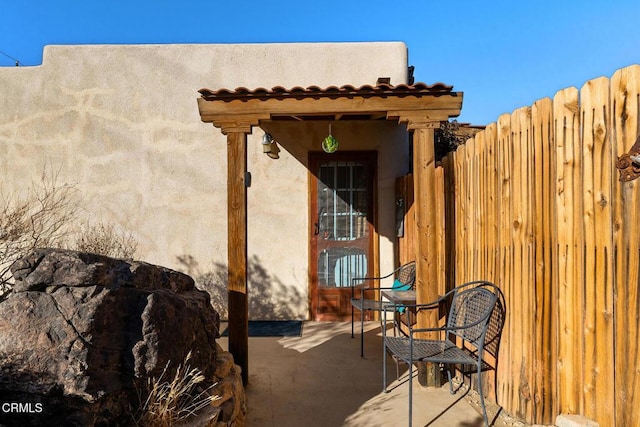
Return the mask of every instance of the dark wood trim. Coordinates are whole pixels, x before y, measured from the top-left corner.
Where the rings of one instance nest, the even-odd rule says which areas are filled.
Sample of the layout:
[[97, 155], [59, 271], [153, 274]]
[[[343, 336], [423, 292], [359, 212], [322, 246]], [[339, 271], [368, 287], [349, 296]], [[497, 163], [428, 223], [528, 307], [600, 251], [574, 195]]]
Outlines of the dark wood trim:
[[[321, 151], [312, 151], [308, 152], [309, 178], [309, 200], [308, 205], [309, 231], [309, 294], [308, 298], [309, 308], [309, 318], [313, 320], [324, 320], [320, 318], [314, 318], [313, 304], [319, 303], [315, 297], [317, 293], [318, 277], [313, 273], [317, 270], [312, 263], [317, 263], [318, 255], [317, 247], [314, 243], [314, 227], [317, 213], [312, 211], [313, 202], [317, 199], [316, 174], [321, 161], [328, 159], [336, 161], [347, 161], [362, 160], [371, 165], [371, 189], [368, 201], [370, 207], [367, 220], [370, 225], [370, 234], [367, 251], [371, 256], [371, 262], [368, 268], [368, 275], [375, 276], [379, 270], [379, 251], [377, 247], [379, 237], [376, 230], [378, 211], [377, 201], [378, 151], [366, 150], [368, 151], [340, 151], [332, 154], [328, 154]], [[367, 319], [370, 320], [371, 313], [367, 312]]]

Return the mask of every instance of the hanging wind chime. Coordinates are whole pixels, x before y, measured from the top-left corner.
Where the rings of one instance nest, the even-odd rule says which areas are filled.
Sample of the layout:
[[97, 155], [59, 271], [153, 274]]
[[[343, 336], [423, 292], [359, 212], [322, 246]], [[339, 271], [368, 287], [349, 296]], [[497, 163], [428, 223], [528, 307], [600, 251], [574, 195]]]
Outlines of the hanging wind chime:
[[329, 135], [323, 140], [322, 145], [322, 149], [327, 153], [333, 153], [337, 151], [338, 145], [338, 141], [332, 136], [331, 131], [331, 121], [329, 124]]

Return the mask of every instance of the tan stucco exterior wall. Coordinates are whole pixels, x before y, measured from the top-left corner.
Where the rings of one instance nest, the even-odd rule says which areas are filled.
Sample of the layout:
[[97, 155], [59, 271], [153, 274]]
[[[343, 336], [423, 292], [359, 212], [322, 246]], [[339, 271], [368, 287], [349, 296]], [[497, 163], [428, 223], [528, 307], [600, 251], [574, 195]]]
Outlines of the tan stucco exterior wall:
[[[181, 270], [177, 256], [191, 255], [203, 273], [226, 263], [226, 140], [219, 130], [201, 122], [196, 103], [198, 88], [274, 87], [351, 85], [375, 84], [377, 77], [390, 77], [393, 85], [407, 82], [407, 49], [402, 42], [379, 43], [195, 45], [47, 46], [42, 66], [0, 68], [0, 182], [4, 191], [16, 192], [26, 188], [43, 173], [45, 166], [59, 173], [59, 181], [74, 183], [81, 190], [87, 217], [114, 224], [132, 232], [139, 243], [137, 258]], [[254, 318], [305, 318], [307, 314], [308, 236], [309, 231], [307, 149], [317, 149], [328, 128], [326, 123], [265, 123], [283, 149], [278, 160], [271, 160], [261, 152], [262, 130], [255, 127], [248, 140], [248, 167], [253, 179], [249, 194], [249, 257], [261, 282], [253, 288], [269, 291], [260, 295], [249, 293]], [[375, 124], [360, 122], [334, 123], [334, 135], [340, 140], [340, 149], [379, 149], [378, 195], [381, 271], [389, 271], [393, 266], [393, 179], [406, 172], [408, 159], [407, 136], [401, 126], [385, 121]], [[283, 302], [290, 304], [284, 312], [276, 308]]]

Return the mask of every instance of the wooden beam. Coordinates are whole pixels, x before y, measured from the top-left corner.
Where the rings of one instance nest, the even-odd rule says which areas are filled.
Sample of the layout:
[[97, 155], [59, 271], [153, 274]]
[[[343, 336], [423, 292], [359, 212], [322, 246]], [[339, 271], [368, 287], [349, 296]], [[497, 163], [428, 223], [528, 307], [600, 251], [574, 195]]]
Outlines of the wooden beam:
[[214, 120], [209, 121], [216, 127], [220, 128], [223, 134], [227, 135], [230, 133], [241, 133], [250, 134], [253, 126], [259, 126], [260, 121], [269, 119], [271, 115], [264, 113], [262, 114], [247, 114], [229, 115], [227, 114], [216, 116]]
[[246, 186], [247, 156], [247, 132], [227, 132], [228, 182], [228, 283], [229, 350], [233, 356], [235, 363], [241, 367], [243, 384], [247, 385], [248, 380], [248, 307], [247, 284], [247, 191]]
[[422, 110], [392, 110], [387, 112], [387, 119], [397, 119], [399, 123], [405, 123], [408, 129], [435, 129], [440, 127], [440, 122], [445, 121], [450, 117], [458, 114], [450, 115], [454, 112], [450, 110], [443, 110], [426, 108]]
[[[434, 138], [435, 123], [424, 123], [419, 127], [415, 128], [413, 136], [414, 188], [414, 205], [417, 234], [416, 239], [416, 295], [418, 304], [434, 301], [438, 298], [439, 280], [437, 253], [438, 244], [436, 199], [435, 195], [436, 183]], [[426, 386], [440, 386], [440, 379], [438, 366], [434, 364], [426, 364], [426, 377], [419, 374], [419, 380]], [[425, 310], [420, 313], [417, 320], [419, 328], [437, 327], [439, 319], [438, 310]], [[423, 338], [440, 338], [426, 336]]]
[[405, 97], [346, 97], [333, 99], [329, 98], [279, 99], [259, 100], [261, 99], [223, 101], [198, 98], [198, 104], [201, 120], [205, 122], [217, 122], [245, 116], [251, 120], [262, 119], [266, 116], [273, 115], [309, 115], [316, 114], [320, 115], [359, 114], [374, 114], [388, 111], [390, 118], [417, 112], [420, 117], [435, 121], [444, 120], [459, 115], [462, 105], [462, 93], [454, 92], [446, 95], [422, 97], [409, 96]]

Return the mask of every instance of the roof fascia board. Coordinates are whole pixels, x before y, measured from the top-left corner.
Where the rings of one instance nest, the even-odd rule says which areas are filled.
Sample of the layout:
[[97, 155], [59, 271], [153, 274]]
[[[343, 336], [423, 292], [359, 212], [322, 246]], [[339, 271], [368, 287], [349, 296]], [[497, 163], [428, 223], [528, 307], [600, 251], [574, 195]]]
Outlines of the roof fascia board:
[[451, 93], [426, 96], [400, 96], [368, 97], [354, 96], [334, 98], [272, 99], [263, 100], [255, 99], [226, 101], [198, 98], [198, 106], [202, 122], [216, 122], [222, 118], [237, 117], [246, 117], [259, 118], [288, 115], [294, 116], [315, 115], [357, 114], [370, 114], [385, 113], [390, 118], [417, 113], [434, 120], [443, 120], [459, 115], [462, 105], [463, 95], [460, 91]]

